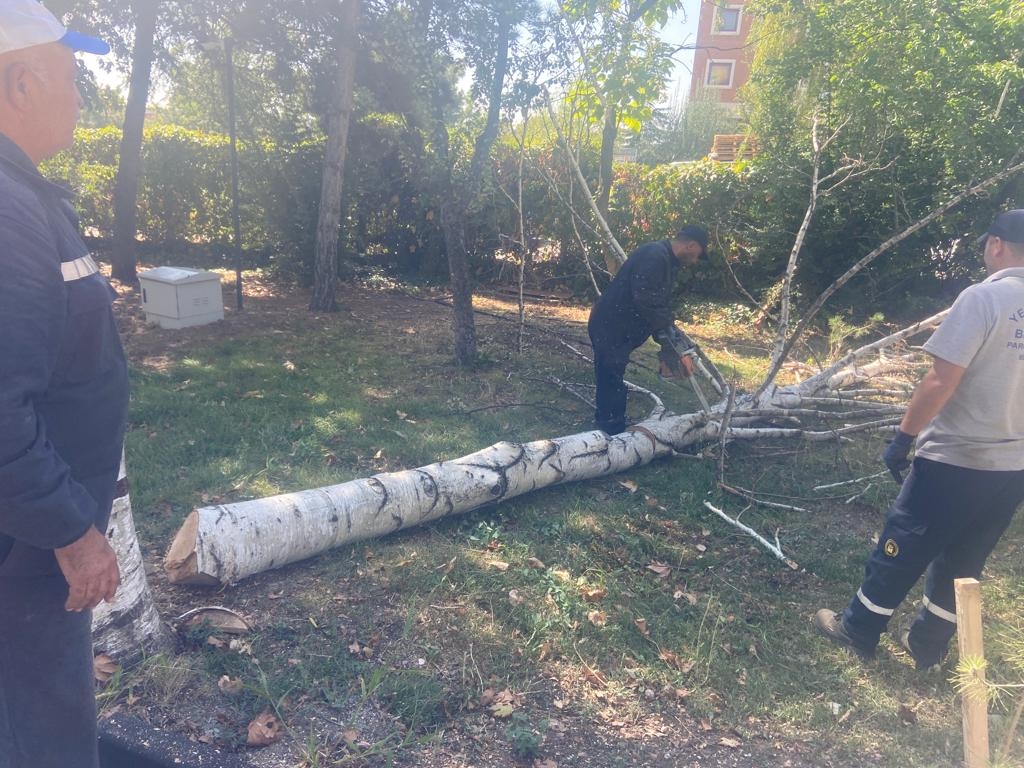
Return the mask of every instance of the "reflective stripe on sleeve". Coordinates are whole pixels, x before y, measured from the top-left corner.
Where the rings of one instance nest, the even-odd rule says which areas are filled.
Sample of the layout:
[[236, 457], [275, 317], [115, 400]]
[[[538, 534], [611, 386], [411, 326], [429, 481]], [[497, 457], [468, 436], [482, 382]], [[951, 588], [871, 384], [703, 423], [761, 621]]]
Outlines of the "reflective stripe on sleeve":
[[69, 282], [89, 276], [98, 272], [99, 268], [91, 256], [87, 254], [75, 260], [61, 263], [61, 271], [65, 282]]
[[924, 596], [922, 600], [923, 605], [930, 613], [943, 620], [956, 625], [957, 622], [955, 613], [949, 611], [941, 607], [930, 601], [928, 597]]
[[864, 606], [870, 611], [877, 614], [885, 616], [892, 616], [894, 612], [894, 609], [890, 609], [879, 606], [874, 603], [864, 595], [862, 590], [858, 588], [857, 597]]

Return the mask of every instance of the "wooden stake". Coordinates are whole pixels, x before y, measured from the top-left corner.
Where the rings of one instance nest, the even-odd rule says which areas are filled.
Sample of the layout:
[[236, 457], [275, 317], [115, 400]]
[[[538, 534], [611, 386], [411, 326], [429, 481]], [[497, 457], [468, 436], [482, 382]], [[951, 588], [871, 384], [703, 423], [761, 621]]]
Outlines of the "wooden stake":
[[971, 675], [973, 679], [972, 684], [963, 692], [962, 703], [965, 768], [987, 768], [989, 764], [989, 748], [985, 676], [980, 584], [975, 578], [961, 578], [954, 581], [955, 592], [959, 651], [961, 661], [969, 658], [973, 659]]

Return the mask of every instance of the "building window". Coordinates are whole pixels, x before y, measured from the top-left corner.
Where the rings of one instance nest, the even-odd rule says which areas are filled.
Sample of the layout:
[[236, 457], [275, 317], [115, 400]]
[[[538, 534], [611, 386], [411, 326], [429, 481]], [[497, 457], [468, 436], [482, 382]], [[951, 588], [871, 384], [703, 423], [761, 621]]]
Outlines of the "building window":
[[730, 88], [733, 83], [733, 79], [734, 61], [728, 60], [709, 60], [707, 66], [705, 85], [712, 88]]
[[720, 7], [716, 6], [712, 30], [714, 34], [739, 34], [740, 30], [741, 12], [741, 7]]

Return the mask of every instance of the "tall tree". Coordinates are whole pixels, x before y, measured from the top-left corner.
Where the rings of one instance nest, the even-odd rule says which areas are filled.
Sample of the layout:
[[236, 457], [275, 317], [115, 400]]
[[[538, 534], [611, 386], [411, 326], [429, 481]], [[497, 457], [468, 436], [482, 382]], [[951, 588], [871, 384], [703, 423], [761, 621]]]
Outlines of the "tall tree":
[[561, 9], [568, 27], [564, 32], [573, 45], [567, 50], [579, 58], [572, 95], [583, 100], [590, 119], [601, 124], [600, 171], [596, 200], [599, 213], [607, 219], [613, 176], [614, 149], [623, 123], [636, 130], [651, 116], [653, 106], [662, 95], [671, 67], [670, 50], [657, 33], [668, 21], [669, 15], [682, 7], [680, 0], [562, 0]]
[[331, 109], [327, 117], [327, 141], [323, 171], [314, 261], [314, 283], [310, 310], [335, 311], [339, 233], [341, 225], [343, 181], [349, 128], [353, 107], [358, 30], [361, 7], [360, 0], [344, 0], [335, 38], [337, 71]]
[[[792, 166], [798, 164], [811, 114], [819, 114], [823, 130], [830, 132], [843, 125], [842, 137], [830, 149], [823, 168], [842, 164], [843, 158], [878, 154], [882, 164], [891, 163], [889, 172], [876, 178], [860, 203], [870, 216], [857, 216], [861, 206], [836, 218], [836, 226], [848, 226], [837, 239], [858, 240], [912, 218], [953, 190], [1002, 166], [1021, 151], [1024, 126], [1024, 12], [1019, 0], [959, 0], [955, 2], [906, 3], [895, 0], [759, 0], [746, 6], [760, 18], [756, 35], [760, 42], [747, 92], [753, 125], [766, 154]], [[1009, 188], [996, 191], [997, 205], [1011, 192]]]
[[[467, 220], [488, 178], [491, 151], [498, 134], [503, 96], [507, 77], [510, 50], [514, 43], [513, 31], [534, 6], [530, 0], [502, 0], [498, 2], [463, 2], [423, 0], [407, 8], [416, 30], [412, 52], [420, 66], [420, 77], [430, 93], [429, 120], [433, 149], [435, 187], [447, 254], [454, 307], [453, 322], [455, 359], [461, 364], [471, 364], [477, 359], [477, 344], [472, 306], [472, 281], [466, 232]], [[453, 117], [461, 116], [451, 87], [450, 68], [460, 52], [472, 74], [471, 95], [479, 98], [485, 117], [472, 142], [472, 152], [467, 164], [452, 147]]]
[[158, 0], [134, 0], [131, 5], [135, 23], [134, 43], [131, 56], [131, 75], [122, 132], [118, 168], [115, 184], [112, 265], [112, 276], [124, 282], [136, 283], [136, 214], [145, 114], [148, 101], [154, 53], [154, 41], [160, 4]]

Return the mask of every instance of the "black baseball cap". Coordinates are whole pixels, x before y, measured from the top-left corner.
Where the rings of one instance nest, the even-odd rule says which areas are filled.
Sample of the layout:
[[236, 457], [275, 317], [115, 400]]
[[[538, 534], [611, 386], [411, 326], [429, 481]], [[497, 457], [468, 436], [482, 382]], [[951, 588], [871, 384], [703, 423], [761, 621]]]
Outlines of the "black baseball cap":
[[1024, 209], [1015, 209], [998, 214], [985, 234], [978, 238], [976, 242], [979, 247], [983, 248], [989, 236], [997, 237], [1008, 242], [1024, 244]]
[[698, 243], [702, 249], [699, 259], [703, 260], [708, 260], [708, 252], [707, 248], [708, 242], [708, 234], [705, 228], [695, 225], [685, 225], [679, 229], [675, 236], [675, 240], [689, 240]]

